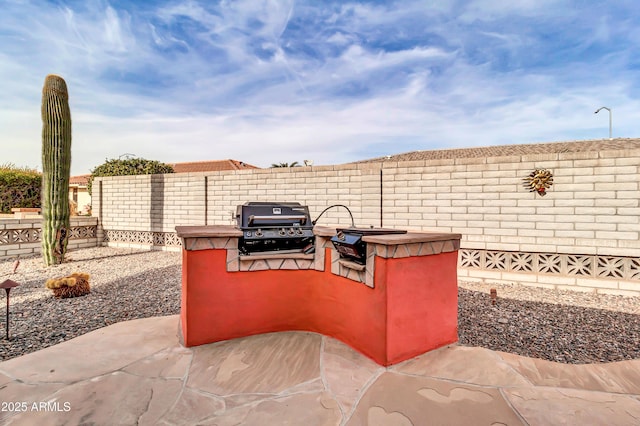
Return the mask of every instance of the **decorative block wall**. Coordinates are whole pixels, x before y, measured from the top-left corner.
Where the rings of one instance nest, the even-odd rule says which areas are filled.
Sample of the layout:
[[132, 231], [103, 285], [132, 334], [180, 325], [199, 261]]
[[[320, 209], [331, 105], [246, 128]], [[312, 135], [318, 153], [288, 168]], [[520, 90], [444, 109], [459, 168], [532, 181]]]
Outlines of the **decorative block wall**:
[[[41, 252], [41, 227], [42, 219], [4, 219], [0, 220], [0, 259], [6, 259], [13, 258], [17, 256], [27, 256], [39, 253]], [[97, 229], [98, 219], [94, 217], [70, 217], [71, 230], [69, 235], [68, 250], [73, 250], [83, 248], [95, 247], [100, 244], [97, 237]]]

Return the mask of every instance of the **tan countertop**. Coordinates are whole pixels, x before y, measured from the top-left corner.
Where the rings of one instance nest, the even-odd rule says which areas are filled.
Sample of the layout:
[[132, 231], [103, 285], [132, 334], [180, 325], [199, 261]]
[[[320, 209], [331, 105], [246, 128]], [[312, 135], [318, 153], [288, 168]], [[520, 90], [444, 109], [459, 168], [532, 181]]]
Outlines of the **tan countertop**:
[[375, 235], [365, 236], [361, 239], [365, 242], [386, 245], [393, 245], [414, 243], [431, 242], [437, 241], [460, 240], [461, 238], [461, 234], [447, 233], [414, 232], [413, 232], [409, 232], [405, 234], [397, 234]]
[[[457, 233], [441, 233], [429, 232], [409, 231], [405, 234], [388, 234], [363, 236], [363, 242], [386, 245], [393, 245], [415, 243], [440, 241], [455, 240], [461, 240], [461, 234]], [[333, 237], [336, 233], [336, 227], [316, 226], [314, 229], [314, 234], [323, 237]]]
[[242, 237], [243, 235], [242, 231], [233, 225], [212, 225], [208, 226], [178, 226], [175, 228], [179, 237], [184, 238], [213, 237]]
[[[424, 232], [409, 231], [405, 234], [393, 234], [375, 235], [363, 236], [363, 242], [386, 245], [392, 245], [453, 240], [461, 240], [461, 234], [455, 233], [446, 233]], [[176, 231], [179, 237], [183, 238], [214, 237], [242, 237], [242, 231], [233, 225], [211, 225], [209, 226], [177, 226]], [[315, 235], [323, 237], [333, 237], [336, 233], [336, 227], [316, 226], [313, 229]]]
[[322, 226], [314, 226], [313, 230], [314, 234], [314, 235], [324, 237], [331, 237], [335, 235], [336, 233], [336, 228], [334, 227]]

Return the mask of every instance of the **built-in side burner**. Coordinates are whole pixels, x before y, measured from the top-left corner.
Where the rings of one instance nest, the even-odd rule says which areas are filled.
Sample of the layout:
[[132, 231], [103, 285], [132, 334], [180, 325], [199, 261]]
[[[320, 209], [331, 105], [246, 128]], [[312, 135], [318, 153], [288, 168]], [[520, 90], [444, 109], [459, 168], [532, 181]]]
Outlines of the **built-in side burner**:
[[406, 230], [383, 228], [358, 228], [353, 227], [349, 228], [343, 228], [337, 229], [336, 235], [332, 237], [331, 241], [341, 257], [364, 265], [366, 262], [366, 243], [361, 239], [365, 236], [372, 235], [399, 234], [407, 234]]

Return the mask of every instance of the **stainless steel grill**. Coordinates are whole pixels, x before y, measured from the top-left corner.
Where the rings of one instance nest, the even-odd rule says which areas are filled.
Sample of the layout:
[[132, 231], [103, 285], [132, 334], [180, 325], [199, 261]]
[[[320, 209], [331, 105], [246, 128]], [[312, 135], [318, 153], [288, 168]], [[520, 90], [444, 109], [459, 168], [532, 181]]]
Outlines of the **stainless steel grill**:
[[236, 217], [238, 227], [243, 233], [243, 237], [239, 241], [239, 249], [241, 254], [248, 255], [256, 253], [272, 252], [313, 253], [315, 248], [314, 243], [313, 224], [310, 217], [308, 207], [296, 202], [279, 203], [275, 202], [249, 202], [242, 205], [237, 206]]

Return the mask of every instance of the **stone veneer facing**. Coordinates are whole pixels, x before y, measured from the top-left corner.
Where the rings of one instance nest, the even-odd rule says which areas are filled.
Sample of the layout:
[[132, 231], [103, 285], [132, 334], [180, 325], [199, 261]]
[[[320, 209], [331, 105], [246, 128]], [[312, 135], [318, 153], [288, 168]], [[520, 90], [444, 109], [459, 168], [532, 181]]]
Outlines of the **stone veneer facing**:
[[329, 248], [331, 252], [331, 273], [364, 284], [372, 288], [374, 287], [375, 257], [390, 258], [404, 258], [412, 256], [422, 256], [435, 255], [459, 250], [460, 240], [451, 240], [390, 245], [367, 243], [367, 265], [361, 265], [341, 259], [334, 247], [329, 237], [316, 236], [316, 254], [304, 254], [264, 255], [256, 254], [248, 256], [240, 255], [238, 249], [238, 237], [213, 237], [185, 238], [185, 250], [192, 250], [227, 249], [226, 266], [227, 272], [275, 270], [312, 270], [324, 271], [325, 249]]
[[238, 238], [234, 237], [202, 237], [200, 238], [185, 238], [185, 249], [189, 250], [226, 249], [227, 253], [226, 262], [226, 268], [227, 272], [251, 271], [272, 270], [302, 270], [315, 269], [320, 271], [324, 270], [324, 253], [310, 254], [304, 254], [266, 255], [255, 254], [250, 256], [241, 256], [238, 249]]
[[375, 257], [388, 258], [404, 258], [412, 256], [422, 256], [435, 255], [448, 252], [453, 252], [459, 249], [460, 245], [460, 240], [451, 240], [390, 245], [367, 243], [367, 257], [366, 264], [363, 269], [353, 262], [346, 262], [340, 258], [339, 253], [335, 249], [329, 239], [324, 244], [325, 247], [330, 246], [331, 250], [331, 273], [356, 281], [361, 282], [372, 288], [374, 288]]

